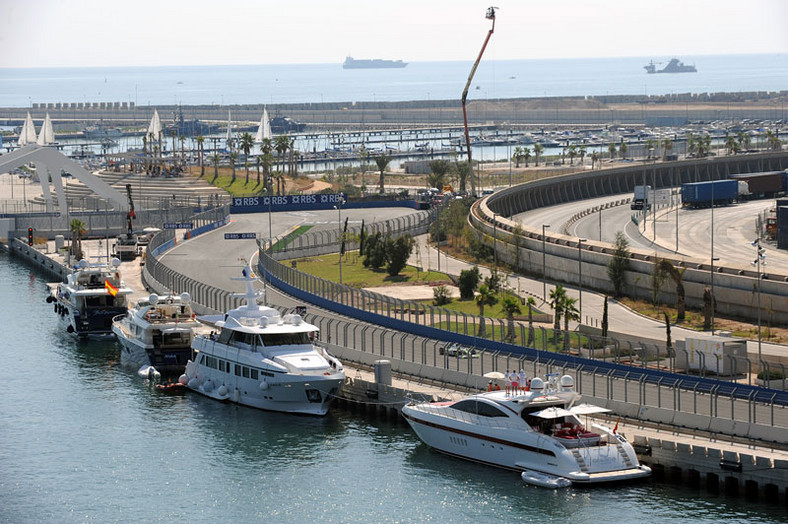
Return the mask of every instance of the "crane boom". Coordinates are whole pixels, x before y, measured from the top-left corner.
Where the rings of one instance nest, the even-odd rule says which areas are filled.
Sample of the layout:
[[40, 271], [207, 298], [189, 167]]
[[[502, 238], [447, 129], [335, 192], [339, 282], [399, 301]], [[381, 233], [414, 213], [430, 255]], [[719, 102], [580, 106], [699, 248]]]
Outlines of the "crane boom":
[[471, 194], [476, 197], [476, 190], [475, 179], [473, 171], [471, 149], [466, 107], [466, 102], [468, 93], [471, 83], [487, 45], [494, 31], [495, 25], [495, 13], [496, 7], [488, 7], [485, 17], [492, 21], [492, 25], [485, 39], [482, 47], [469, 75], [468, 80], [462, 93], [461, 100], [464, 124], [464, 129], [471, 184]]

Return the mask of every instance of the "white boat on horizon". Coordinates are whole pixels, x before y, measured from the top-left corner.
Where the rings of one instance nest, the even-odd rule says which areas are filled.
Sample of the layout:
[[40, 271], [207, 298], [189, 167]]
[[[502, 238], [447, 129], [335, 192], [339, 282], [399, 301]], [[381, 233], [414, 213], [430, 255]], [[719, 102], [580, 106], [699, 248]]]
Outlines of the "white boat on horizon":
[[67, 275], [65, 282], [47, 284], [51, 292], [46, 301], [54, 304], [54, 310], [67, 332], [81, 338], [103, 338], [112, 336], [112, 322], [114, 317], [127, 313], [127, 298], [133, 291], [121, 280], [119, 268], [121, 261], [114, 257], [110, 263], [90, 263], [84, 259], [79, 261], [73, 272]]
[[315, 343], [320, 328], [306, 322], [297, 314], [282, 315], [274, 308], [258, 305], [258, 295], [252, 286], [255, 279], [249, 269], [245, 268], [243, 277], [236, 279], [246, 282], [246, 304], [215, 318], [199, 317], [200, 322], [210, 322], [218, 328], [219, 332], [196, 336], [192, 344], [194, 353], [178, 383], [208, 397], [266, 410], [300, 414], [325, 415], [346, 379], [341, 362]]
[[546, 383], [542, 378], [533, 378], [529, 391], [508, 394], [504, 391], [494, 391], [472, 395], [455, 402], [413, 403], [402, 407], [403, 416], [423, 442], [442, 453], [484, 464], [525, 473], [522, 480], [547, 487], [566, 487], [565, 479], [575, 484], [591, 484], [635, 479], [650, 476], [651, 468], [640, 464], [632, 445], [613, 429], [597, 424], [585, 427], [578, 416], [608, 410], [590, 405], [575, 406], [581, 396], [573, 390], [574, 382], [571, 376], [548, 375]]
[[113, 321], [112, 330], [122, 347], [121, 354], [121, 363], [139, 369], [148, 366], [148, 373], [178, 377], [183, 372], [192, 352], [191, 345], [196, 330], [203, 327], [196, 319], [191, 307], [191, 301], [188, 292], [180, 295], [160, 296], [153, 294], [138, 301], [126, 314], [117, 316]]

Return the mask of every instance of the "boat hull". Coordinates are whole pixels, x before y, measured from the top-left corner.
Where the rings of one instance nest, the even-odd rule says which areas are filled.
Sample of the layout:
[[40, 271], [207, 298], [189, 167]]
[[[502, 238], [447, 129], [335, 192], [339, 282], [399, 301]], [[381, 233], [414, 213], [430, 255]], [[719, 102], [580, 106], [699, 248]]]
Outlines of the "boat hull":
[[162, 375], [177, 376], [184, 372], [187, 363], [191, 356], [192, 351], [190, 346], [159, 348], [145, 345], [138, 341], [127, 337], [121, 328], [113, 326], [112, 330], [121, 346], [121, 364], [136, 369], [145, 366], [152, 366]]
[[344, 372], [338, 372], [331, 375], [298, 375], [279, 373], [266, 376], [260, 374], [258, 379], [227, 373], [189, 361], [184, 375], [181, 379], [189, 389], [213, 399], [233, 402], [247, 406], [270, 411], [322, 416], [328, 413], [330, 405], [339, 392], [345, 380]]
[[[437, 451], [456, 457], [483, 464], [519, 472], [528, 471], [567, 479], [576, 484], [591, 484], [634, 479], [650, 475], [650, 469], [644, 466], [628, 465], [618, 445], [607, 445], [579, 450], [568, 450], [551, 438], [536, 432], [529, 432], [512, 428], [485, 428], [423, 413], [406, 405], [403, 409], [403, 415], [418, 437], [426, 444]], [[584, 469], [578, 462], [578, 453], [583, 459]]]
[[112, 319], [127, 312], [127, 307], [111, 307], [94, 310], [87, 309], [84, 314], [80, 314], [78, 306], [53, 294], [52, 299], [54, 312], [59, 318], [59, 324], [66, 332], [78, 338], [105, 339], [113, 337], [112, 328]]

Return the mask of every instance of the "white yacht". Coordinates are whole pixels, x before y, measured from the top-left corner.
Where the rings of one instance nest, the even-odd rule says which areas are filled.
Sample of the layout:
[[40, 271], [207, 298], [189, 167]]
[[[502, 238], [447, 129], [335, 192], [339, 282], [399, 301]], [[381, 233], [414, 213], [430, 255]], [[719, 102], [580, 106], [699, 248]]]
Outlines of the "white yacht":
[[116, 257], [109, 263], [90, 263], [86, 260], [80, 260], [73, 272], [68, 275], [65, 282], [47, 284], [51, 292], [46, 301], [54, 304], [54, 310], [67, 332], [79, 337], [103, 338], [112, 336], [112, 322], [114, 317], [127, 312], [127, 298], [133, 291], [121, 280], [119, 268], [121, 263]]
[[193, 340], [195, 329], [202, 326], [197, 321], [191, 307], [189, 293], [178, 295], [169, 295], [161, 297], [155, 294], [138, 300], [135, 306], [129, 309], [125, 315], [119, 315], [113, 320], [112, 331], [122, 346], [121, 363], [134, 367], [147, 375], [163, 374], [176, 377], [182, 374], [191, 355], [191, 344]]
[[438, 451], [464, 459], [521, 472], [523, 480], [544, 486], [565, 487], [571, 483], [588, 484], [635, 479], [650, 475], [650, 468], [640, 464], [632, 445], [615, 430], [596, 424], [586, 428], [578, 416], [608, 410], [590, 405], [575, 405], [581, 396], [574, 391], [573, 377], [566, 375], [558, 379], [557, 375], [548, 375], [547, 381], [535, 377], [531, 382], [529, 391], [508, 394], [504, 391], [493, 391], [469, 396], [457, 402], [420, 403], [406, 405], [401, 412], [422, 441]]
[[[215, 399], [232, 401], [244, 405], [272, 411], [318, 415], [325, 415], [344, 382], [345, 376], [342, 364], [323, 348], [314, 344], [319, 328], [307, 323], [297, 314], [280, 315], [278, 310], [257, 304], [258, 295], [252, 286], [255, 279], [245, 267], [243, 277], [238, 279], [246, 282], [245, 305], [227, 312], [221, 319], [213, 322], [219, 332], [196, 336], [192, 344], [195, 353], [178, 381], [193, 390]], [[214, 321], [201, 316], [200, 321]]]

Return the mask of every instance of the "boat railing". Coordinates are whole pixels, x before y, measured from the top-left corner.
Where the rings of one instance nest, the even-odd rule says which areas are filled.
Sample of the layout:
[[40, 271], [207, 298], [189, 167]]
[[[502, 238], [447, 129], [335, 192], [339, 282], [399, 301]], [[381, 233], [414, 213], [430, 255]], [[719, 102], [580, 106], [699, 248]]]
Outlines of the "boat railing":
[[437, 415], [470, 424], [488, 427], [494, 429], [523, 429], [524, 425], [523, 421], [519, 419], [514, 420], [508, 417], [489, 417], [445, 407], [427, 405], [417, 405], [417, 409], [423, 412]]

